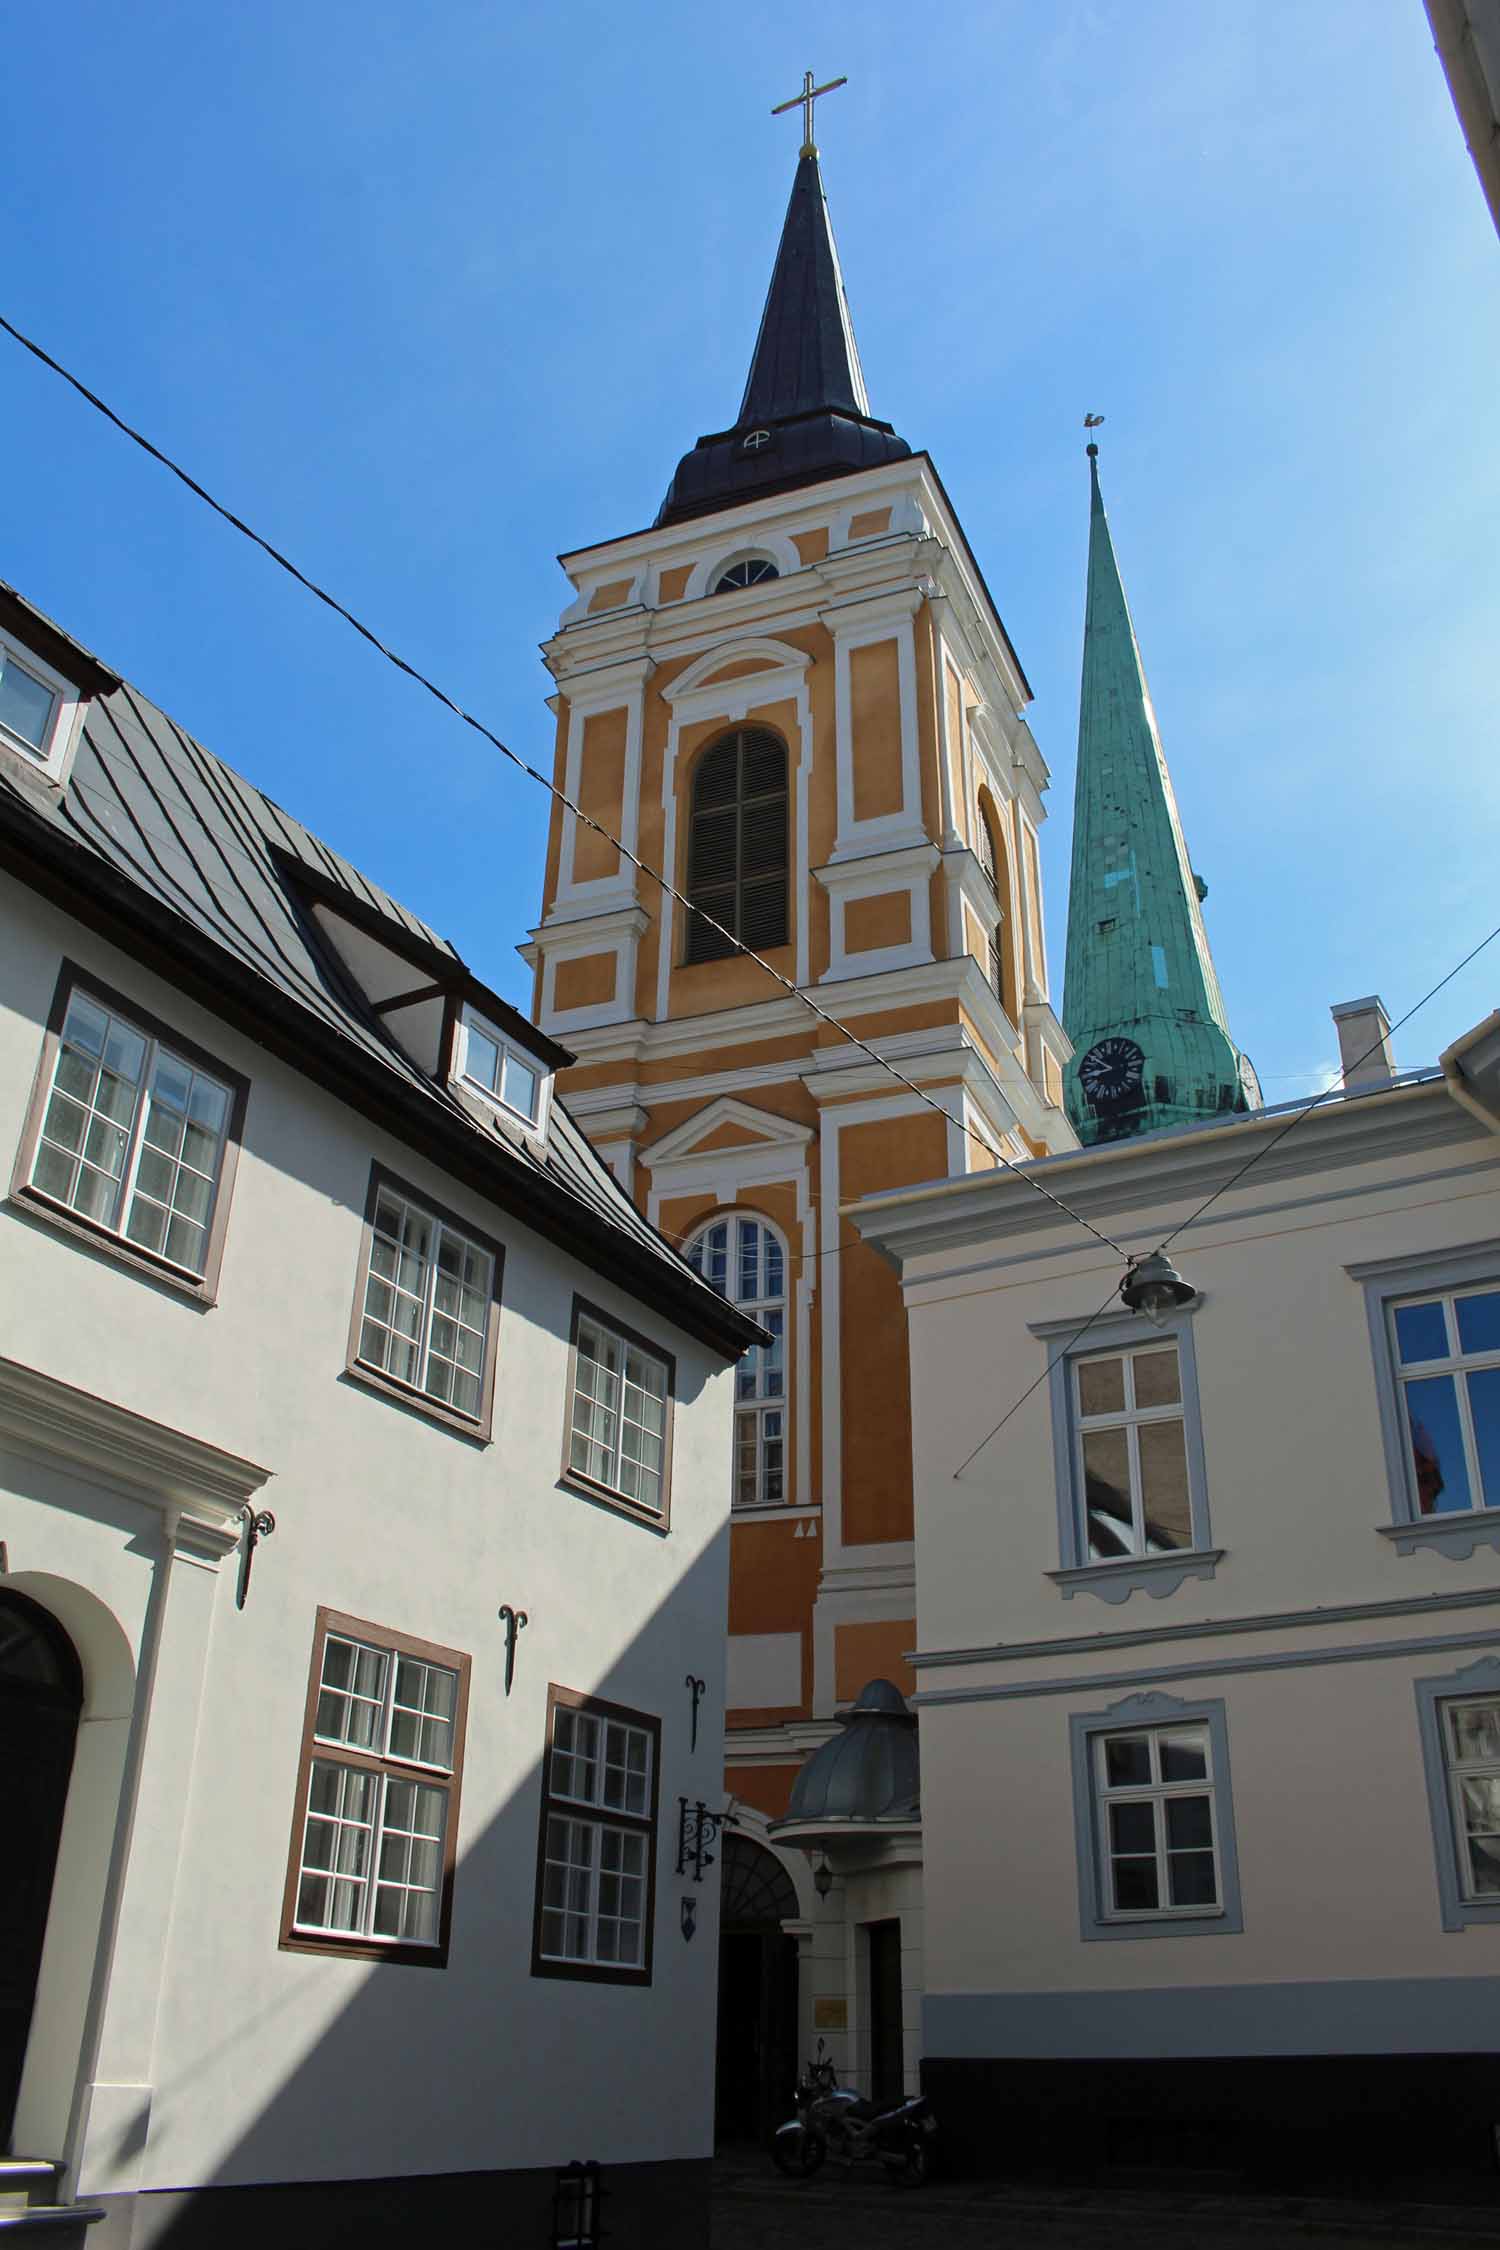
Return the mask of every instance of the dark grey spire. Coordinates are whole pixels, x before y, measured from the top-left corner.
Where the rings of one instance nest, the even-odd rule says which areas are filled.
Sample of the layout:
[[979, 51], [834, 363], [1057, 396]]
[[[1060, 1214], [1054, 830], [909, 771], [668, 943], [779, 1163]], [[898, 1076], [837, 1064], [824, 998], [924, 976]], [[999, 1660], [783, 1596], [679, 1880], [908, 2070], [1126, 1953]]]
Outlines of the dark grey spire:
[[890, 425], [871, 416], [817, 157], [805, 152], [799, 161], [739, 416], [734, 429], [702, 437], [680, 464], [656, 521], [666, 524], [758, 496], [909, 456], [910, 449]]

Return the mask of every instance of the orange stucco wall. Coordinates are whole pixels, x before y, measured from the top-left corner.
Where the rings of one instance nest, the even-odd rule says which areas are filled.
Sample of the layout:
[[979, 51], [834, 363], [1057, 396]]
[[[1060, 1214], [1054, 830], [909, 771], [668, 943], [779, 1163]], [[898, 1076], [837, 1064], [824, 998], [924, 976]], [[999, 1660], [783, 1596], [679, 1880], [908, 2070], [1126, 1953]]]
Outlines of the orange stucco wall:
[[912, 934], [911, 895], [907, 890], [848, 900], [844, 912], [845, 951], [851, 954], [910, 943]]
[[829, 534], [825, 526], [808, 531], [792, 534], [792, 542], [804, 566], [825, 559], [829, 548]]
[[[627, 712], [622, 708], [589, 715], [584, 721], [578, 801], [582, 811], [616, 834], [621, 826], [627, 726]], [[615, 874], [619, 865], [619, 850], [594, 830], [580, 825], [576, 831], [573, 874], [576, 881], [592, 880]]]
[[627, 599], [630, 593], [632, 581], [628, 579], [599, 586], [592, 595], [588, 607], [589, 615], [622, 605]]
[[[842, 1496], [844, 1542], [851, 1544], [903, 1540], [912, 1537], [911, 1421], [906, 1317], [897, 1276], [884, 1259], [862, 1242], [845, 1220], [840, 1233], [841, 1348]], [[920, 1115], [844, 1126], [839, 1135], [839, 1195], [842, 1204], [880, 1190], [940, 1178], [947, 1174], [947, 1132], [945, 1119], [926, 1111]]]
[[838, 1625], [835, 1629], [835, 1696], [840, 1703], [853, 1701], [869, 1681], [880, 1678], [889, 1679], [907, 1696], [915, 1692], [916, 1676], [905, 1655], [916, 1646], [916, 1623], [914, 1618]]
[[864, 820], [901, 811], [903, 799], [898, 649], [893, 639], [855, 648], [850, 654], [850, 697], [853, 755], [853, 797], [855, 818]]
[[658, 582], [658, 598], [660, 603], [665, 604], [682, 600], [693, 571], [690, 565], [661, 570]]
[[796, 1763], [775, 1766], [732, 1763], [726, 1766], [725, 1781], [726, 1792], [774, 1821], [786, 1812], [792, 1788], [801, 1769]]
[[861, 512], [851, 518], [849, 532], [851, 541], [882, 535], [889, 530], [891, 510], [886, 508]]
[[618, 962], [618, 956], [612, 952], [557, 960], [554, 977], [554, 1002], [559, 1011], [604, 1004], [612, 1000], [615, 994]]

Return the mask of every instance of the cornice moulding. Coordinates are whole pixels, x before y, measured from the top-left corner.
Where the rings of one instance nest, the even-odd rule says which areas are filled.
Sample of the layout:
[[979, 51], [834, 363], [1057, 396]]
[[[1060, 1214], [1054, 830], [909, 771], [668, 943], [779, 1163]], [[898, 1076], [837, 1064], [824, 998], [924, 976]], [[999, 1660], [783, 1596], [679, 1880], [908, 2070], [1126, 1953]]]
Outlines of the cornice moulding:
[[0, 1436], [27, 1452], [83, 1469], [91, 1481], [163, 1510], [182, 1510], [222, 1551], [230, 1550], [240, 1535], [240, 1512], [269, 1479], [270, 1470], [12, 1360], [0, 1359]]

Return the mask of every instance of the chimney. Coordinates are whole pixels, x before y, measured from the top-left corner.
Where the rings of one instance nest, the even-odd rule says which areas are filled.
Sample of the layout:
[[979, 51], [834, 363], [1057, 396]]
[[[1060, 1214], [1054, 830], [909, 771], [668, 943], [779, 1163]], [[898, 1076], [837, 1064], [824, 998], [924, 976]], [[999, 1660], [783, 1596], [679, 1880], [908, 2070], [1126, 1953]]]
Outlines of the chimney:
[[1346, 1091], [1360, 1091], [1392, 1084], [1396, 1070], [1389, 1043], [1390, 1022], [1380, 997], [1373, 995], [1332, 1006], [1330, 1011], [1338, 1032], [1343, 1080]]

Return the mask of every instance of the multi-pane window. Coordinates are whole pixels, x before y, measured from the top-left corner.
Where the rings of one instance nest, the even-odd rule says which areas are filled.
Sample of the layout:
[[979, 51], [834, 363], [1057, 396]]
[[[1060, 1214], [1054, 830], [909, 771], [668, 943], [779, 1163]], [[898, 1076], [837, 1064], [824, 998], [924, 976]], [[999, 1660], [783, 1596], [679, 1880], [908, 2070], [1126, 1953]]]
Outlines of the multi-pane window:
[[358, 1363], [468, 1419], [482, 1421], [487, 1402], [496, 1272], [494, 1252], [377, 1174], [370, 1217], [356, 1355]]
[[975, 837], [979, 859], [995, 898], [997, 919], [987, 927], [985, 938], [985, 969], [987, 978], [997, 997], [1004, 1003], [1003, 945], [1002, 940], [1003, 910], [1000, 906], [1000, 889], [995, 836], [988, 816], [982, 806], [977, 809], [975, 819]]
[[434, 1957], [446, 1941], [444, 1897], [452, 1865], [468, 1659], [321, 1612], [289, 1889], [285, 1942], [344, 1941], [380, 1952], [408, 1947], [416, 1958]]
[[1500, 1901], [1500, 1698], [1490, 1697], [1478, 1700], [1445, 1702], [1441, 1706], [1442, 1736], [1458, 1862], [1460, 1894], [1467, 1901]]
[[205, 1275], [233, 1105], [230, 1087], [128, 1017], [81, 988], [71, 991], [58, 1035], [49, 1084], [30, 1160], [28, 1184], [38, 1195], [195, 1277]]
[[659, 1725], [643, 1715], [553, 1689], [550, 1700], [533, 1968], [540, 1973], [602, 1974], [642, 1982], [649, 1976]]
[[458, 1031], [458, 1067], [461, 1078], [535, 1127], [540, 1121], [545, 1075], [540, 1063], [486, 1020], [465, 1007]]
[[785, 1256], [781, 1239], [766, 1222], [739, 1216], [713, 1222], [689, 1244], [687, 1261], [717, 1290], [771, 1333], [771, 1342], [747, 1352], [736, 1370], [735, 1457], [733, 1499], [736, 1507], [782, 1503], [785, 1499], [786, 1382], [785, 1361]]
[[1192, 1547], [1193, 1539], [1180, 1362], [1176, 1341], [1165, 1340], [1136, 1348], [1079, 1356], [1070, 1362], [1075, 1444], [1078, 1450], [1084, 1517], [1082, 1547], [1090, 1562], [1146, 1556]]
[[[788, 936], [788, 795], [786, 746], [779, 736], [762, 727], [740, 728], [713, 744], [699, 759], [692, 785], [686, 891], [691, 903], [704, 909], [731, 937], [756, 950], [784, 944]], [[728, 957], [735, 948], [698, 913], [687, 915], [686, 962], [706, 962]]]
[[1391, 1304], [1389, 1312], [1415, 1512], [1423, 1516], [1500, 1506], [1500, 1290], [1492, 1287], [1441, 1293]]
[[672, 1360], [578, 1303], [575, 1309], [567, 1468], [653, 1516], [665, 1518]]
[[1094, 1801], [1096, 1810], [1101, 1904], [1105, 1917], [1186, 1914], [1215, 1910], [1221, 1901], [1210, 1734], [1206, 1725], [1184, 1725], [1097, 1734], [1092, 1739]]

